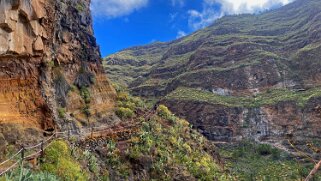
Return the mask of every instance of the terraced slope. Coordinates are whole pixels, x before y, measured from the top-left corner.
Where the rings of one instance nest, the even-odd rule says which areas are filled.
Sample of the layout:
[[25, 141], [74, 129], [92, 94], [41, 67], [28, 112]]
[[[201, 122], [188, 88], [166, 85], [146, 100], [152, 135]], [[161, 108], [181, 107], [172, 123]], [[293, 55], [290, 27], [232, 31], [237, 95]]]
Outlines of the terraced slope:
[[130, 48], [113, 55], [107, 57], [107, 72], [117, 79], [122, 77], [122, 83], [126, 83], [132, 90], [136, 94], [144, 96], [156, 96], [165, 95], [180, 86], [195, 87], [210, 91], [223, 89], [227, 92], [236, 95], [245, 94], [250, 95], [258, 91], [262, 91], [272, 87], [280, 88], [308, 87], [312, 84], [320, 84], [319, 76], [320, 76], [318, 49], [320, 49], [321, 34], [320, 21], [321, 10], [320, 1], [314, 0], [300, 0], [282, 8], [259, 15], [230, 16], [222, 18], [209, 27], [191, 35], [169, 43], [156, 43], [146, 46]]
[[223, 17], [210, 26], [180, 39], [166, 43], [156, 43], [145, 46], [129, 48], [106, 58], [106, 68], [112, 79], [128, 86], [133, 94], [150, 98], [159, 98], [175, 113], [187, 119], [201, 132], [212, 140], [228, 141], [249, 138], [261, 141], [265, 139], [272, 142], [282, 142], [289, 136], [293, 139], [304, 139], [313, 140], [319, 138], [321, 114], [321, 98], [320, 94], [321, 76], [321, 0], [298, 0], [284, 7], [257, 15], [244, 15]]

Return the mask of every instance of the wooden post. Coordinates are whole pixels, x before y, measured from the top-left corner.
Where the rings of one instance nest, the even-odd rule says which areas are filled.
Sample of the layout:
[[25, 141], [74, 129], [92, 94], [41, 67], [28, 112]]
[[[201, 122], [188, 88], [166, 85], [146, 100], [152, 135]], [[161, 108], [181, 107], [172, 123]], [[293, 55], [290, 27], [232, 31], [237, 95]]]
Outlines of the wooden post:
[[44, 152], [44, 141], [42, 139], [41, 144], [41, 153], [40, 157], [43, 158]]
[[26, 146], [22, 145], [21, 156], [20, 171], [20, 176], [19, 180], [22, 180], [23, 174], [24, 170], [23, 172], [23, 166], [24, 168], [23, 163], [25, 155], [25, 147]]
[[321, 159], [314, 167], [306, 178], [305, 181], [311, 181], [309, 180], [314, 179], [314, 176], [317, 172], [321, 166]]
[[21, 158], [22, 162], [24, 160], [25, 152], [25, 147], [26, 146], [22, 145]]
[[42, 139], [41, 144], [41, 148], [40, 159], [40, 163], [43, 163], [44, 153], [44, 142]]
[[91, 126], [91, 139], [93, 139], [93, 126]]
[[71, 133], [70, 131], [70, 127], [68, 127], [68, 141], [70, 141], [70, 137]]

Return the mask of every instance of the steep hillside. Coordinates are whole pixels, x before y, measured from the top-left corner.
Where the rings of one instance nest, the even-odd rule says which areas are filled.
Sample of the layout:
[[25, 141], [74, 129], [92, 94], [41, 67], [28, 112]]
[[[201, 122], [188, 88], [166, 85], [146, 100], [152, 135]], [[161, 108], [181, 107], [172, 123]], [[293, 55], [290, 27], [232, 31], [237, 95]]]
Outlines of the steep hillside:
[[257, 15], [249, 15], [229, 16], [219, 19], [211, 26], [175, 41], [167, 43], [156, 43], [145, 46], [130, 48], [110, 56], [106, 58], [106, 68], [112, 79], [128, 86], [133, 94], [150, 98], [158, 98], [176, 114], [185, 118], [189, 121], [202, 133], [212, 140], [225, 141], [238, 140], [249, 138], [259, 141], [267, 141], [287, 147], [287, 139], [296, 140], [301, 147], [306, 140], [312, 141], [320, 138], [321, 102], [320, 90], [321, 82], [320, 55], [321, 39], [321, 2], [317, 0], [298, 0], [290, 4], [278, 9]]
[[51, 0], [0, 0], [0, 7], [0, 133], [0, 153], [9, 145], [18, 145], [26, 141], [31, 142], [44, 135], [42, 131], [64, 130], [68, 127], [79, 128], [95, 120], [100, 121], [106, 121], [113, 109], [115, 92], [104, 73], [101, 63], [100, 53], [93, 34], [91, 17], [89, 9], [90, 0], [57, 1]]
[[[228, 64], [213, 70], [192, 58], [198, 50], [203, 51], [207, 41], [221, 30], [209, 31], [212, 27], [200, 33], [168, 44], [159, 43], [143, 48], [138, 48], [134, 51], [147, 51], [143, 54], [134, 54], [141, 57], [134, 60], [133, 56], [123, 55], [124, 61], [118, 67], [139, 67], [128, 74], [132, 76], [139, 68], [144, 75], [130, 78], [123, 77], [133, 88], [133, 92], [140, 89], [140, 80], [152, 81], [160, 79], [179, 82], [166, 85], [153, 95], [164, 95], [162, 102], [170, 106], [176, 113], [186, 117], [203, 135], [193, 129], [190, 123], [176, 116], [164, 105], [151, 106], [137, 97], [133, 97], [125, 91], [116, 86], [117, 93], [104, 74], [98, 47], [93, 36], [92, 21], [89, 8], [90, 0], [55, 1], [51, 0], [0, 0], [0, 153], [0, 180], [46, 180], [50, 181], [65, 180], [162, 180], [212, 181], [217, 180], [298, 180], [306, 176], [313, 163], [306, 161], [315, 155], [289, 155], [294, 151], [280, 146], [280, 150], [272, 147], [268, 144], [257, 145], [252, 141], [236, 144], [223, 144], [226, 140], [238, 139], [242, 136], [258, 138], [262, 136], [291, 136], [291, 132], [280, 132], [288, 126], [292, 129], [301, 123], [299, 111], [304, 109], [302, 119], [308, 119], [316, 124], [302, 123], [299, 131], [309, 136], [319, 133], [317, 129], [318, 123], [314, 118], [320, 93], [319, 89], [315, 88], [300, 92], [294, 92], [284, 89], [264, 91], [267, 87], [257, 88], [261, 92], [252, 98], [246, 88], [238, 94], [232, 86], [230, 94], [219, 94], [221, 89], [211, 92], [204, 86], [181, 84], [188, 81], [184, 75], [186, 70], [186, 75], [209, 76], [206, 71], [222, 72], [233, 70], [231, 66], [241, 74], [248, 71], [237, 63], [233, 66]], [[295, 115], [298, 119], [290, 124], [284, 119], [268, 120], [275, 110]], [[219, 148], [206, 139], [204, 135], [225, 145]], [[248, 63], [244, 66], [255, 69], [259, 64]], [[166, 66], [171, 67], [173, 74], [168, 74]], [[264, 69], [260, 70], [265, 76], [271, 74]], [[297, 85], [306, 86], [304, 78]], [[221, 55], [222, 60], [228, 62], [228, 57]], [[293, 64], [286, 64], [289, 73]], [[148, 92], [158, 87], [153, 85], [150, 90], [143, 88]], [[318, 145], [317, 140], [313, 140], [312, 146]], [[288, 144], [298, 144], [289, 139]], [[297, 164], [294, 158], [302, 159]], [[142, 57], [150, 57], [146, 62]], [[248, 19], [253, 16], [241, 16]], [[239, 29], [238, 36], [243, 33]], [[178, 60], [186, 63], [180, 64]]]
[[99, 50], [93, 35], [91, 14], [89, 9], [91, 0], [72, 0], [68, 1], [40, 0], [0, 0], [0, 181], [21, 180], [42, 180], [51, 181], [64, 180], [68, 181], [103, 180], [197, 180], [226, 180], [232, 177], [225, 173], [219, 161], [216, 147], [197, 132], [191, 129], [187, 121], [175, 117], [165, 106], [160, 106], [158, 110], [149, 110], [139, 98], [132, 97], [123, 91], [118, 96], [103, 71]]
[[[17, 168], [1, 177], [0, 181], [17, 180], [23, 175], [23, 180], [44, 180], [48, 181], [67, 180], [101, 180], [105, 181], [148, 180], [162, 181], [167, 180], [202, 181], [267, 180], [279, 180], [296, 181], [306, 177], [313, 164], [298, 162], [289, 154], [265, 144], [260, 145], [245, 141], [235, 145], [229, 144], [219, 148], [195, 130], [191, 128], [188, 122], [173, 115], [165, 106], [161, 105], [155, 110], [148, 108], [147, 104], [138, 98], [134, 97], [123, 91], [118, 92], [116, 111], [122, 122], [118, 124], [101, 127], [87, 136], [74, 134], [65, 139], [54, 138], [46, 144], [43, 155], [34, 160], [25, 160], [23, 171]], [[7, 156], [12, 158], [13, 152], [9, 152]], [[316, 174], [315, 179], [320, 179], [320, 174]], [[0, 165], [0, 172], [4, 165]]]
[[145, 96], [152, 96], [165, 95], [180, 86], [195, 87], [210, 91], [222, 91], [227, 94], [240, 95], [251, 95], [257, 92], [261, 92], [269, 88], [290, 87], [308, 87], [319, 83], [318, 77], [320, 72], [317, 67], [318, 59], [317, 55], [320, 39], [320, 2], [315, 0], [300, 0], [282, 8], [259, 15], [245, 15], [224, 17], [216, 21], [214, 25], [175, 41], [167, 43], [156, 43], [146, 46], [130, 48], [113, 55], [107, 57], [107, 69], [110, 74], [120, 77], [124, 76], [127, 83], [134, 93]]

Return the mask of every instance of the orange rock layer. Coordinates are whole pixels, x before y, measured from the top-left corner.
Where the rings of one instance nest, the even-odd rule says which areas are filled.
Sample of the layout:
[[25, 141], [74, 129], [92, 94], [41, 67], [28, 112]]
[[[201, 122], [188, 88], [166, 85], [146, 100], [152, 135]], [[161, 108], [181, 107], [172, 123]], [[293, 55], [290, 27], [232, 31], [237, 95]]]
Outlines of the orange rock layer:
[[[65, 129], [66, 122], [78, 123], [85, 120], [94, 121], [104, 119], [113, 113], [115, 93], [108, 79], [104, 74], [101, 63], [99, 48], [93, 36], [92, 23], [89, 7], [90, 0], [69, 1], [20, 0], [16, 1], [0, 1], [0, 131], [11, 125], [24, 129], [43, 130]], [[80, 90], [84, 85], [90, 92], [90, 103], [85, 102]], [[80, 82], [76, 91], [71, 91], [71, 87], [76, 87], [76, 81], [84, 71], [88, 77], [81, 77], [85, 83]], [[0, 139], [4, 136], [7, 140], [11, 135], [3, 131], [0, 134]], [[90, 112], [90, 118], [84, 115], [83, 109], [87, 107]], [[60, 107], [66, 110], [64, 119], [59, 114]], [[57, 69], [62, 82], [57, 83]], [[89, 78], [95, 81], [87, 83]], [[66, 102], [66, 104], [61, 104], [61, 99]], [[77, 9], [80, 6], [84, 8]]]

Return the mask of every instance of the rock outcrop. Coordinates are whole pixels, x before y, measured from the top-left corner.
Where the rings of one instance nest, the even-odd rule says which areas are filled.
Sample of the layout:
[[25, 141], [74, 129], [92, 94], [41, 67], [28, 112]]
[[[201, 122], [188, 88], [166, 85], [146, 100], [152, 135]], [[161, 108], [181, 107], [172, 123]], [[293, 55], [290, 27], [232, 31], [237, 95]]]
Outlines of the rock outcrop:
[[102, 68], [99, 48], [93, 35], [91, 14], [89, 8], [90, 0], [73, 0], [69, 1], [39, 0], [0, 0], [0, 129], [6, 140], [10, 140], [12, 128], [17, 132], [24, 133], [26, 136], [19, 136], [11, 141], [30, 139], [29, 135], [39, 135], [40, 130], [53, 131], [57, 129], [65, 130], [67, 126], [75, 128], [96, 121], [106, 121], [111, 114], [113, 109], [115, 93]]
[[320, 111], [320, 97], [311, 99], [304, 107], [299, 107], [295, 101], [283, 101], [274, 105], [270, 105], [254, 108], [229, 107], [218, 104], [212, 104], [199, 102], [174, 100], [167, 100], [163, 102], [178, 115], [190, 120], [194, 127], [203, 134], [210, 140], [227, 142], [232, 141], [239, 141], [245, 139], [252, 139], [258, 141], [269, 141], [282, 143], [288, 139], [299, 139], [306, 142], [316, 141], [321, 139], [320, 134], [320, 122], [321, 118]]

